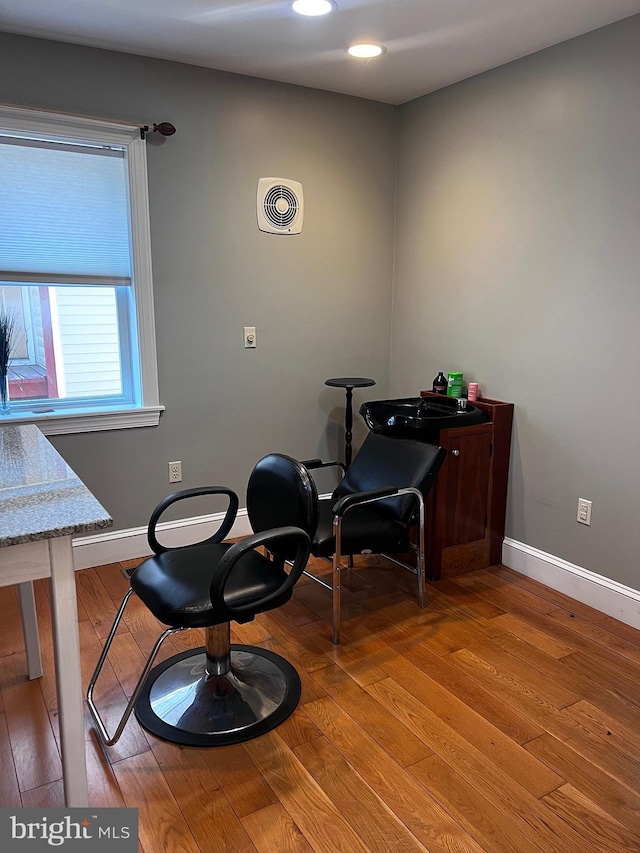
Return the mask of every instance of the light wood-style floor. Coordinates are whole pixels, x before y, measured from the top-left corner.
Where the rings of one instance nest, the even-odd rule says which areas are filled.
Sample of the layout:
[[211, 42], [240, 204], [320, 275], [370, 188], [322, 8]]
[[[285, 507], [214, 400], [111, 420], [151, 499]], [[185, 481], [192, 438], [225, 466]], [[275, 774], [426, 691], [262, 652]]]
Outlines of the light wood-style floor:
[[[274, 853], [386, 851], [604, 853], [640, 850], [640, 632], [502, 567], [428, 585], [428, 607], [421, 612], [415, 603], [414, 576], [372, 557], [345, 577], [344, 643], [334, 648], [329, 639], [329, 593], [305, 578], [288, 605], [234, 631], [236, 641], [263, 645], [284, 655], [296, 666], [303, 680], [303, 697], [295, 714], [276, 731], [242, 745], [212, 749], [180, 748], [145, 734], [133, 716], [120, 743], [104, 756], [86, 719], [91, 805], [139, 807], [140, 849], [146, 853], [232, 851]], [[0, 588], [0, 806], [59, 806], [63, 804], [46, 583], [36, 584], [46, 672], [42, 680], [27, 682], [15, 588]], [[118, 563], [77, 573], [84, 684], [90, 675], [127, 582]], [[154, 621], [138, 601], [117, 639], [98, 700], [117, 711], [157, 633]], [[166, 655], [202, 642], [194, 631], [168, 641]]]

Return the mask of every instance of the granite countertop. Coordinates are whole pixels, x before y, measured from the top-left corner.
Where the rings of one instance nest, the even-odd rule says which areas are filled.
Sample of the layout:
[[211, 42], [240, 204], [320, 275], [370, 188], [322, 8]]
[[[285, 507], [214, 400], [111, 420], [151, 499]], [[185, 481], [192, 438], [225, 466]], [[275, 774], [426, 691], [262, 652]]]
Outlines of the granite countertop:
[[0, 547], [103, 529], [112, 526], [112, 518], [35, 425], [16, 425], [12, 426], [0, 426]]

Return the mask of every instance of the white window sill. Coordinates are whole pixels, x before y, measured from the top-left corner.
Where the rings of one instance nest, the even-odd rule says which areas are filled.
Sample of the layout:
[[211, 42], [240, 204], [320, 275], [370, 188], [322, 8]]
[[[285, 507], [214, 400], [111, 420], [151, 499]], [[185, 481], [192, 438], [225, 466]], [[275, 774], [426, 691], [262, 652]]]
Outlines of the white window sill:
[[95, 411], [77, 410], [61, 410], [44, 413], [22, 412], [11, 412], [7, 415], [0, 417], [0, 425], [35, 424], [46, 435], [55, 435], [153, 426], [157, 426], [164, 406], [159, 405], [140, 408]]

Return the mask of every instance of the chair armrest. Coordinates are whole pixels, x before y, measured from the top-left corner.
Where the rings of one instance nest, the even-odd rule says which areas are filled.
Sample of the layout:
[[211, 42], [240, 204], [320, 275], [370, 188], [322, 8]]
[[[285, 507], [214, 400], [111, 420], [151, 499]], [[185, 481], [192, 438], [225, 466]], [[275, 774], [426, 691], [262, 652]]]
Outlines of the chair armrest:
[[[292, 589], [304, 570], [310, 554], [311, 541], [307, 533], [300, 528], [289, 526], [261, 532], [247, 537], [233, 544], [218, 563], [210, 587], [210, 596], [214, 608], [225, 610], [232, 618], [249, 616], [268, 608], [270, 604]], [[293, 539], [297, 541], [296, 554], [291, 568], [285, 581], [275, 592], [246, 604], [232, 607], [224, 603], [224, 589], [229, 576], [237, 562], [248, 552], [264, 545], [270, 551], [269, 544], [284, 539]]]
[[320, 459], [311, 459], [309, 460], [301, 461], [301, 464], [305, 466], [309, 470], [331, 467], [337, 467], [341, 468], [343, 477], [346, 472], [346, 468], [343, 462], [335, 461], [330, 461], [324, 462]]
[[156, 526], [161, 516], [169, 506], [179, 501], [198, 496], [220, 494], [229, 496], [229, 504], [224, 518], [218, 530], [210, 537], [197, 544], [216, 543], [223, 541], [230, 531], [236, 517], [239, 505], [239, 499], [236, 493], [229, 488], [222, 486], [205, 486], [182, 490], [168, 495], [158, 503], [151, 515], [147, 530], [147, 539], [152, 551], [157, 555], [172, 549], [163, 546], [156, 538]]
[[336, 516], [343, 516], [348, 509], [358, 505], [375, 501], [384, 498], [397, 495], [400, 490], [396, 487], [386, 487], [373, 490], [345, 495], [338, 500], [332, 508], [332, 513]]

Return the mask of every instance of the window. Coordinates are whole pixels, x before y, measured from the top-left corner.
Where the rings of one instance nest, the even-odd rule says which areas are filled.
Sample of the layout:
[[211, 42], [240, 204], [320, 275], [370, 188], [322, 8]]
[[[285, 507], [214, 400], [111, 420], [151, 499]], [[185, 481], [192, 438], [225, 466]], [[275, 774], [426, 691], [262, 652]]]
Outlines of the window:
[[14, 108], [0, 108], [0, 307], [10, 314], [14, 325], [9, 372], [10, 413], [1, 422], [34, 422], [46, 433], [76, 432], [158, 424], [160, 412], [156, 369], [145, 143], [138, 127]]

